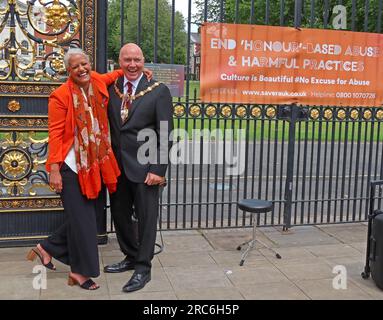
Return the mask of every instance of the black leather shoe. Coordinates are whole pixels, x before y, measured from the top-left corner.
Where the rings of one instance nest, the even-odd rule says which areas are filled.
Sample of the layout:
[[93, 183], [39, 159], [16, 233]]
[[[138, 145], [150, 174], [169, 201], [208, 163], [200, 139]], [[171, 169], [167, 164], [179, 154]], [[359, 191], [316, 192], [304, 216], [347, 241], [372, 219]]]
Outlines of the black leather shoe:
[[122, 290], [125, 292], [131, 292], [142, 289], [151, 279], [151, 275], [150, 271], [146, 271], [148, 272], [141, 272], [143, 273], [138, 272], [134, 272], [134, 273], [131, 278], [125, 285]]
[[123, 261], [113, 264], [105, 266], [104, 268], [104, 272], [109, 273], [117, 273], [124, 272], [130, 270], [134, 270], [135, 267], [133, 262], [127, 261], [129, 260], [124, 259]]

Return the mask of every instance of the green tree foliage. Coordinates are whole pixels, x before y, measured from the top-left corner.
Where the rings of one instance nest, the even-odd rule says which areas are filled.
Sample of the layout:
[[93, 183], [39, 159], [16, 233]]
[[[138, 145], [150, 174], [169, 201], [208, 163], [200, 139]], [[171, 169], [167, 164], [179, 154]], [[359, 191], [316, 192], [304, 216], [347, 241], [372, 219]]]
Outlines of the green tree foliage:
[[[334, 18], [333, 10], [335, 6], [340, 4], [346, 7], [347, 13], [347, 30], [358, 31], [376, 32], [381, 33], [381, 27], [378, 21], [382, 14], [382, 8], [379, 8], [379, 0], [302, 0], [302, 7], [300, 11], [301, 22], [300, 26], [308, 28], [320, 28], [333, 29], [332, 22]], [[254, 14], [251, 20], [251, 12], [252, 0], [238, 0], [238, 7], [237, 0], [224, 0], [221, 5], [221, 0], [208, 0], [207, 21], [212, 22], [219, 22], [223, 15], [223, 22], [232, 23], [267, 25], [273, 25], [294, 26], [295, 0], [254, 0]], [[198, 24], [204, 22], [204, 0], [195, 0], [197, 11], [194, 18]], [[224, 10], [221, 13], [221, 6]]]
[[[171, 25], [172, 9], [167, 0], [158, 0], [158, 35], [157, 58], [157, 63], [171, 63]], [[142, 0], [141, 5], [141, 46], [147, 62], [154, 62], [155, 26], [155, 0]], [[118, 61], [119, 50], [121, 46], [120, 41], [120, 0], [108, 0], [108, 58]], [[187, 46], [187, 34], [185, 31], [185, 25], [184, 18], [181, 13], [176, 11], [174, 21], [174, 64], [186, 64]], [[124, 43], [132, 42], [137, 43], [138, 31], [138, 0], [125, 0], [124, 21]]]

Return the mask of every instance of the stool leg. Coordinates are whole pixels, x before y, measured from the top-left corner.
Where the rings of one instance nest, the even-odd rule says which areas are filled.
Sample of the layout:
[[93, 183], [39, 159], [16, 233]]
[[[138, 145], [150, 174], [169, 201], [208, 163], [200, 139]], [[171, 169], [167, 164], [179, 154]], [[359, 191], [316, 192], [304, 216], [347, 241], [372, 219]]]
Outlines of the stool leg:
[[[256, 223], [254, 219], [253, 220], [253, 224], [252, 239], [244, 243], [245, 245], [247, 242], [248, 246], [242, 255], [241, 258], [239, 265], [242, 266], [243, 266], [245, 260], [250, 250], [251, 250], [254, 248], [256, 240]], [[254, 215], [253, 216], [254, 218]]]
[[242, 246], [248, 244], [249, 246], [250, 242], [254, 241], [255, 237], [255, 229], [253, 225], [253, 227], [252, 238], [249, 240], [242, 243], [235, 249], [240, 250], [241, 250]]
[[255, 218], [256, 214], [253, 214], [253, 226], [252, 237], [253, 238], [248, 241], [243, 243], [239, 246], [238, 245], [237, 250], [240, 250], [242, 245], [247, 244], [248, 244], [248, 246], [241, 256], [241, 259], [239, 265], [242, 267], [248, 254], [255, 246], [255, 243], [258, 242], [264, 246], [266, 248], [274, 253], [277, 259], [281, 259], [282, 258], [280, 254], [273, 249], [271, 248], [260, 240], [256, 239], [256, 222]]
[[257, 239], [256, 241], [263, 245], [265, 248], [271, 251], [275, 254], [276, 258], [280, 259], [282, 258], [280, 254], [275, 251], [275, 250], [271, 248], [263, 242], [261, 240]]

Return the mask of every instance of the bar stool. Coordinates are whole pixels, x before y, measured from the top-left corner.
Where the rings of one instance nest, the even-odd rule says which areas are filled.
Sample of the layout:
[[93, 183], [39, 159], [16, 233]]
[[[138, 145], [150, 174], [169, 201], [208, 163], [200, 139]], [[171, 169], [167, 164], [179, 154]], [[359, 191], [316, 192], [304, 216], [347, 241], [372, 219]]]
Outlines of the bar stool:
[[240, 251], [243, 245], [247, 244], [248, 246], [242, 255], [239, 265], [243, 266], [245, 260], [250, 250], [252, 250], [255, 246], [255, 242], [257, 241], [265, 247], [270, 250], [275, 254], [276, 258], [281, 259], [281, 255], [258, 239], [256, 241], [256, 215], [262, 213], [271, 212], [273, 206], [272, 202], [264, 200], [254, 199], [243, 199], [238, 202], [238, 208], [246, 212], [251, 212], [253, 220], [253, 226], [252, 239], [243, 243], [236, 248]]

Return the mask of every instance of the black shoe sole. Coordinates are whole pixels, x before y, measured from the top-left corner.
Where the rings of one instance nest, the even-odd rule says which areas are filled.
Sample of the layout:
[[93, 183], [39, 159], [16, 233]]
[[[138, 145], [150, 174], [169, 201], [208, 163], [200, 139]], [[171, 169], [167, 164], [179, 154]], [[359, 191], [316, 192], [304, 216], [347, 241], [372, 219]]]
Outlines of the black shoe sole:
[[132, 292], [137, 291], [144, 288], [147, 283], [151, 281], [151, 279], [148, 279], [144, 284], [142, 287], [138, 287], [133, 289], [128, 290], [124, 288], [122, 290], [123, 292], [128, 293]]
[[113, 270], [108, 270], [104, 269], [104, 272], [107, 273], [120, 273], [128, 271], [130, 271], [134, 270], [134, 268], [131, 268], [122, 270], [117, 270], [111, 271]]

